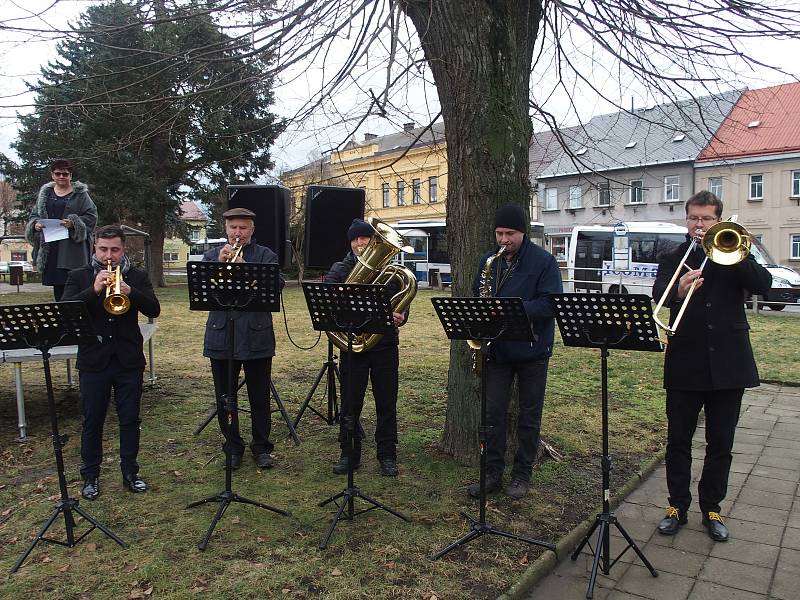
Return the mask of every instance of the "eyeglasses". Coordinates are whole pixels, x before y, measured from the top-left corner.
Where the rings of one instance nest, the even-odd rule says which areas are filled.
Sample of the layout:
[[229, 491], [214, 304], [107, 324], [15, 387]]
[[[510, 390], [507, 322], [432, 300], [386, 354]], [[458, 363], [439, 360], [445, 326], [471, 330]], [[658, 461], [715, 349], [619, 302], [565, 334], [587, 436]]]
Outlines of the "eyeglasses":
[[59, 177], [70, 177], [72, 173], [60, 171], [54, 171], [52, 176]]
[[686, 219], [689, 222], [697, 223], [701, 222], [706, 223], [710, 223], [718, 220], [718, 217], [706, 216], [699, 217], [697, 216], [691, 216]]

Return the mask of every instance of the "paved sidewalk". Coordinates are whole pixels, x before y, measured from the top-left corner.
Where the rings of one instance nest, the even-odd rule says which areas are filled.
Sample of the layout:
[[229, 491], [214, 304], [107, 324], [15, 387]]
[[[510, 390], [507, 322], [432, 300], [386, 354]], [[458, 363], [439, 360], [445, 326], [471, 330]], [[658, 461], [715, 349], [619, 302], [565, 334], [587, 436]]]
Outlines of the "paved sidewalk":
[[[704, 429], [700, 425], [694, 440], [693, 481], [692, 491], [695, 501], [689, 513], [689, 523], [673, 537], [661, 536], [655, 530], [657, 522], [663, 517], [667, 494], [663, 464], [614, 511], [620, 522], [637, 543], [659, 574], [654, 579], [630, 548], [611, 570], [609, 577], [599, 573], [594, 592], [595, 600], [632, 600], [644, 598], [656, 600], [797, 600], [800, 596], [800, 389], [766, 384], [745, 394], [735, 445], [727, 499], [722, 504], [722, 515], [732, 535], [728, 543], [714, 543], [706, 534], [696, 502], [696, 484], [704, 453]], [[586, 547], [576, 562], [565, 556], [554, 572], [542, 580], [525, 598], [540, 600], [580, 599], [585, 597], [592, 560]], [[611, 557], [616, 557], [626, 544], [612, 526]]]

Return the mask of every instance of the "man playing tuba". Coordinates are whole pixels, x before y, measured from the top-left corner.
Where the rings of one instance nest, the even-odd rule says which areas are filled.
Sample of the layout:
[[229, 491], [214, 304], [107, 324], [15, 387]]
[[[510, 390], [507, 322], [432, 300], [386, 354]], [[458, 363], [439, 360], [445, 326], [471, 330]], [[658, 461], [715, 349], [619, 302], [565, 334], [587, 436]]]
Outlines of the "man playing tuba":
[[[341, 352], [341, 377], [342, 399], [352, 401], [352, 413], [354, 420], [354, 439], [353, 468], [357, 469], [361, 462], [361, 450], [364, 431], [360, 423], [360, 418], [368, 381], [372, 380], [372, 389], [376, 405], [376, 423], [375, 438], [381, 473], [386, 476], [395, 477], [400, 473], [397, 464], [397, 410], [399, 355], [398, 347], [399, 336], [396, 328], [384, 335], [373, 348], [360, 352]], [[375, 233], [373, 227], [362, 219], [354, 219], [347, 232], [351, 250], [342, 261], [334, 263], [325, 278], [325, 283], [344, 283], [357, 261]], [[341, 420], [339, 439], [342, 451], [339, 461], [333, 468], [334, 474], [347, 474], [349, 464], [347, 454], [344, 418]], [[408, 317], [408, 308], [403, 312], [393, 313], [395, 327], [404, 325]], [[393, 295], [400, 291], [400, 284], [393, 279], [388, 284]]]

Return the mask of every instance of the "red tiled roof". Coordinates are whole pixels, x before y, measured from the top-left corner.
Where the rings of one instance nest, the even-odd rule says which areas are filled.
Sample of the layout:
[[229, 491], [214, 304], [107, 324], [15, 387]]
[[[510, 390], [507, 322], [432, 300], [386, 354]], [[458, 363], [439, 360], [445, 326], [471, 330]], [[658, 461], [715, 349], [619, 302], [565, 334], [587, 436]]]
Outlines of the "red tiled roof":
[[182, 201], [180, 206], [181, 218], [185, 220], [196, 220], [207, 221], [207, 217], [199, 207], [192, 201]]
[[[743, 93], [736, 105], [717, 131], [713, 139], [703, 150], [698, 157], [697, 161], [705, 161], [775, 154], [800, 151], [800, 83], [791, 83], [757, 90], [749, 90]], [[758, 121], [757, 125], [748, 127]]]

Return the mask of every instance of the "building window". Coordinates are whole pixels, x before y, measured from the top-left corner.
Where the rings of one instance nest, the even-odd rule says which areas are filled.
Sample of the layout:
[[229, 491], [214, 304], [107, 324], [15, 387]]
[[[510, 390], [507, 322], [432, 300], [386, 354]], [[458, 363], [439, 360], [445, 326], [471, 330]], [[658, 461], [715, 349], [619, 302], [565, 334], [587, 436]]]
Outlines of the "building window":
[[569, 186], [569, 209], [575, 209], [582, 208], [582, 190], [581, 186], [577, 185], [578, 186]]
[[545, 188], [545, 203], [544, 210], [557, 210], [558, 208], [557, 200], [558, 196], [558, 192], [557, 188], [553, 187], [554, 188]]
[[720, 200], [724, 199], [723, 198], [723, 177], [710, 177], [708, 181], [709, 191]]
[[790, 258], [796, 260], [800, 260], [800, 234], [791, 234], [790, 239]]
[[763, 200], [763, 174], [754, 174], [749, 176], [749, 200]]
[[598, 184], [598, 193], [597, 206], [610, 206], [610, 185], [608, 181]]
[[397, 196], [397, 206], [405, 206], [405, 184], [402, 180], [397, 182], [396, 192]]
[[550, 238], [551, 246], [551, 252], [558, 262], [566, 262], [567, 258], [567, 237], [557, 237], [553, 236], [555, 237]]
[[640, 179], [636, 180], [629, 180], [628, 201], [631, 204], [639, 204], [644, 203], [644, 195], [643, 180]]
[[12, 251], [10, 260], [13, 261], [27, 261], [27, 251]]
[[791, 176], [791, 197], [800, 197], [800, 171], [792, 171]]
[[412, 179], [412, 204], [421, 204], [421, 182], [419, 178]]
[[198, 229], [191, 229], [189, 233], [189, 237], [190, 241], [195, 242], [201, 241], [200, 240], [200, 230]]
[[432, 176], [428, 178], [429, 196], [429, 202], [434, 203], [438, 201], [438, 176]]
[[680, 176], [666, 176], [664, 179], [664, 202], [675, 202], [680, 201]]
[[390, 207], [390, 187], [389, 183], [382, 183], [382, 204], [384, 208]]
[[176, 252], [164, 252], [163, 257], [164, 262], [174, 262], [178, 260], [178, 253]]

